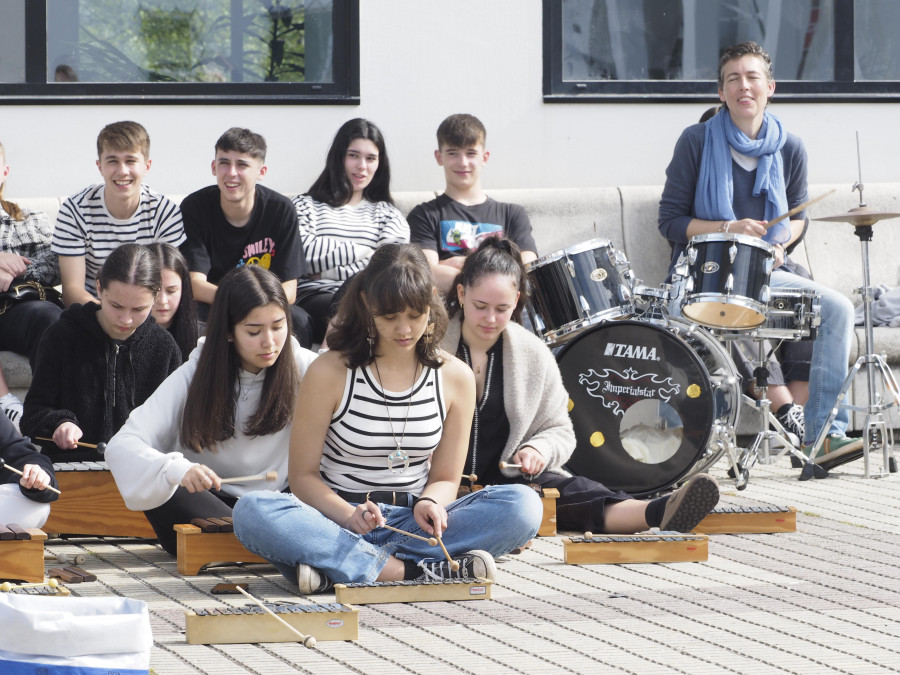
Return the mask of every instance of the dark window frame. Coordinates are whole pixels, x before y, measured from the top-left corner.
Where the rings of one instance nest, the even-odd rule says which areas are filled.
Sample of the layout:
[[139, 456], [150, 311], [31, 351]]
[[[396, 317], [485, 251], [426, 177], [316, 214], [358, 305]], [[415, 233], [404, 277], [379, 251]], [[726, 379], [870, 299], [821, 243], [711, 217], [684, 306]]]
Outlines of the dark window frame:
[[[682, 103], [713, 100], [718, 101], [714, 84], [707, 80], [643, 80], [567, 81], [562, 79], [562, 0], [543, 0], [543, 99], [545, 103], [582, 103], [657, 102]], [[900, 102], [900, 81], [854, 81], [853, 49], [854, 45], [854, 0], [834, 0], [834, 67], [835, 79], [831, 81], [812, 81], [778, 80], [776, 95], [779, 101], [801, 102]]]
[[25, 83], [5, 83], [0, 86], [0, 103], [7, 104], [224, 104], [337, 104], [356, 105], [360, 103], [359, 0], [333, 0], [333, 83], [242, 83], [179, 83], [161, 82], [139, 83], [65, 83], [47, 82], [46, 20], [47, 12], [46, 2], [27, 0], [25, 19]]

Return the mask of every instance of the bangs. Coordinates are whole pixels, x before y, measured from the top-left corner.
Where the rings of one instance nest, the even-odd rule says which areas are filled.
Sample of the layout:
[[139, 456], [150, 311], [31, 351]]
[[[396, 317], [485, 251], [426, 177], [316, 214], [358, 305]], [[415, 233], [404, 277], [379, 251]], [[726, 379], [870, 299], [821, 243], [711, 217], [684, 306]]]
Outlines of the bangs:
[[415, 269], [406, 269], [399, 279], [390, 279], [391, 275], [382, 275], [371, 287], [365, 291], [367, 303], [371, 312], [378, 316], [401, 313], [408, 308], [420, 313], [426, 313], [431, 306], [432, 292], [432, 286], [429, 279], [420, 278]]

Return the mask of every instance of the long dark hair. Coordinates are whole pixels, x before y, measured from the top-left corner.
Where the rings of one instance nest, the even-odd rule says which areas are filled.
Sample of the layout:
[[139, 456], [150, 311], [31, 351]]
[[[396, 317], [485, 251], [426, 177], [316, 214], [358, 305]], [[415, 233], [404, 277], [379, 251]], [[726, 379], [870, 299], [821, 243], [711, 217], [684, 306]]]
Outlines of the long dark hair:
[[168, 329], [177, 343], [182, 355], [182, 362], [186, 362], [191, 352], [197, 346], [198, 332], [197, 313], [193, 296], [189, 270], [187, 262], [179, 250], [170, 244], [161, 242], [148, 245], [160, 260], [160, 270], [167, 269], [171, 270], [177, 274], [181, 280], [182, 288], [179, 306], [172, 318], [172, 322]]
[[416, 343], [416, 354], [421, 364], [435, 368], [442, 366], [439, 345], [448, 327], [446, 311], [435, 291], [430, 267], [422, 251], [416, 244], [384, 244], [373, 253], [366, 268], [353, 277], [339, 305], [334, 327], [329, 333], [327, 339], [330, 348], [344, 354], [349, 368], [357, 368], [371, 363], [376, 355], [367, 340], [368, 336], [376, 334], [372, 317], [403, 312], [408, 308], [421, 313], [430, 312], [430, 322], [433, 326], [433, 333], [428, 339], [424, 336]]
[[127, 243], [119, 246], [113, 250], [104, 262], [97, 276], [97, 281], [101, 288], [107, 287], [110, 282], [114, 281], [147, 289], [155, 296], [161, 288], [161, 278], [160, 267], [157, 255], [148, 246], [132, 243]]
[[370, 202], [383, 201], [392, 204], [394, 203], [390, 193], [390, 164], [383, 136], [376, 124], [361, 118], [354, 118], [343, 124], [338, 131], [328, 152], [325, 168], [306, 193], [316, 201], [325, 203], [333, 207], [341, 206], [349, 202], [353, 194], [352, 186], [346, 174], [345, 159], [348, 148], [352, 141], [361, 138], [372, 141], [378, 149], [379, 155], [378, 167], [370, 183], [363, 191], [363, 197]]
[[[241, 361], [234, 345], [230, 340], [236, 325], [242, 321], [256, 308], [275, 303], [283, 309], [288, 327], [291, 320], [290, 306], [281, 283], [273, 273], [257, 265], [245, 265], [229, 271], [221, 280], [208, 316], [206, 338], [187, 396], [181, 422], [181, 441], [183, 446], [199, 452], [203, 448], [215, 449], [216, 444], [235, 435], [235, 409]], [[275, 433], [291, 422], [300, 380], [289, 336], [281, 352], [273, 365], [267, 368], [258, 408], [243, 431], [248, 437]]]
[[521, 261], [520, 248], [508, 238], [491, 236], [484, 239], [475, 251], [468, 255], [460, 272], [455, 279], [446, 297], [446, 303], [449, 316], [454, 317], [461, 308], [457, 292], [457, 285], [461, 284], [466, 288], [476, 285], [483, 276], [495, 274], [512, 277], [520, 293], [518, 301], [511, 317], [513, 321], [519, 322], [527, 298], [528, 288], [525, 268]]

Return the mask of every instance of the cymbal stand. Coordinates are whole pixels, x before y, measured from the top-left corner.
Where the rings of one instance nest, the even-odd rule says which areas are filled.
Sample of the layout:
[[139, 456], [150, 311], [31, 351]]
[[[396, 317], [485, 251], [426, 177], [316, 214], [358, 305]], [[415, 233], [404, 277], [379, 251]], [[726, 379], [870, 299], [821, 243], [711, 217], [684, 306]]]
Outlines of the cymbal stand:
[[[752, 444], [741, 453], [735, 473], [735, 483], [738, 490], [744, 490], [748, 482], [750, 469], [759, 461], [765, 464], [771, 463], [785, 454], [790, 454], [803, 464], [800, 480], [808, 480], [813, 477], [822, 478], [828, 474], [823, 468], [816, 466], [813, 462], [788, 440], [787, 432], [771, 411], [771, 402], [768, 398], [768, 357], [765, 352], [765, 339], [758, 339], [759, 361], [754, 361], [755, 369], [756, 389], [759, 393], [759, 399], [754, 399], [745, 394], [744, 399], [746, 403], [758, 409], [761, 417], [761, 428], [757, 433]], [[781, 449], [774, 457], [770, 454], [774, 446]]]
[[[855, 290], [861, 294], [863, 303], [866, 352], [860, 355], [848, 373], [833, 409], [815, 441], [814, 450], [810, 455], [811, 460], [820, 452], [831, 425], [841, 408], [854, 412], [864, 413], [863, 438], [864, 478], [873, 477], [870, 468], [870, 450], [881, 447], [883, 460], [881, 470], [875, 477], [882, 477], [897, 470], [893, 454], [893, 429], [886, 421], [884, 414], [894, 407], [900, 407], [900, 389], [883, 355], [875, 354], [871, 305], [874, 300], [874, 290], [871, 285], [868, 243], [872, 240], [874, 219], [870, 223], [856, 224], [855, 233], [860, 240], [862, 260], [863, 286]], [[851, 405], [845, 401], [853, 382], [864, 364], [869, 395], [867, 405]], [[886, 402], [876, 387], [876, 375], [881, 376], [882, 390], [890, 394], [893, 400]], [[860, 194], [860, 209], [865, 207], [862, 198], [862, 184], [857, 184]]]

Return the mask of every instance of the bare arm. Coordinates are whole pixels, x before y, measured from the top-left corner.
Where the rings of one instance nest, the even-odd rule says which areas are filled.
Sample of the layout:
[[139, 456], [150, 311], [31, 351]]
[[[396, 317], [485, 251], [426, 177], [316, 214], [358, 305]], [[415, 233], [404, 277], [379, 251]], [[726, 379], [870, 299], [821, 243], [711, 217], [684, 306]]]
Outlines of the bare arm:
[[297, 284], [297, 279], [281, 282], [287, 296], [288, 302], [291, 306], [296, 302]]
[[521, 251], [520, 257], [523, 265], [536, 260], [538, 256], [535, 252], [531, 251]]
[[418, 502], [414, 510], [416, 521], [424, 531], [440, 536], [448, 525], [446, 506], [455, 500], [468, 449], [469, 435], [475, 404], [475, 380], [471, 369], [454, 357], [445, 354], [446, 363], [442, 366], [447, 413], [440, 442], [432, 455], [428, 481], [420, 497], [432, 498], [436, 503], [423, 500]]
[[195, 300], [201, 302], [211, 305], [214, 299], [217, 290], [217, 286], [209, 282], [206, 275], [200, 272], [191, 271], [190, 275], [192, 292]]
[[430, 265], [434, 278], [435, 286], [444, 294], [448, 293], [465, 260], [464, 256], [457, 256], [449, 258], [445, 260], [440, 260], [437, 252], [427, 249], [423, 249], [423, 252]]
[[76, 303], [98, 302], [85, 288], [86, 272], [85, 256], [58, 256], [61, 280], [63, 300], [66, 307]]

